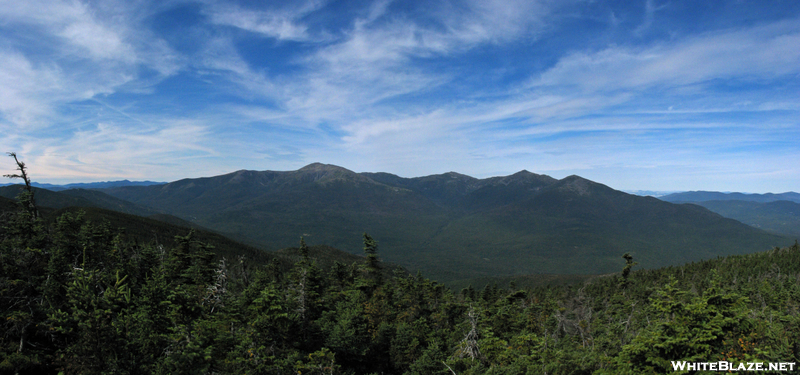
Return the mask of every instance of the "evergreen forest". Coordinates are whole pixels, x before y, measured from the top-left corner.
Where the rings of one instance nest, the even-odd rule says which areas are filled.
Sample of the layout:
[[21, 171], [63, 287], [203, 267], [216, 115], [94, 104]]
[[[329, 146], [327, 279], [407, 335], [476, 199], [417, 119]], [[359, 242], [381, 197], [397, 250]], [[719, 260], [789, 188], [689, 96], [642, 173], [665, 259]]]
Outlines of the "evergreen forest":
[[379, 240], [363, 234], [364, 257], [349, 263], [314, 258], [301, 237], [292, 265], [279, 262], [276, 258], [254, 260], [233, 250], [220, 253], [190, 229], [167, 242], [145, 241], [105, 221], [91, 220], [79, 211], [67, 211], [50, 220], [42, 216], [29, 188], [19, 195], [16, 210], [3, 214], [0, 233], [0, 374], [570, 374], [626, 374], [673, 373], [670, 361], [800, 362], [800, 249], [797, 245], [746, 255], [736, 255], [659, 269], [635, 270], [636, 259], [620, 253], [618, 273], [596, 277], [580, 283], [524, 288], [511, 284], [452, 290], [432, 280], [381, 263]]

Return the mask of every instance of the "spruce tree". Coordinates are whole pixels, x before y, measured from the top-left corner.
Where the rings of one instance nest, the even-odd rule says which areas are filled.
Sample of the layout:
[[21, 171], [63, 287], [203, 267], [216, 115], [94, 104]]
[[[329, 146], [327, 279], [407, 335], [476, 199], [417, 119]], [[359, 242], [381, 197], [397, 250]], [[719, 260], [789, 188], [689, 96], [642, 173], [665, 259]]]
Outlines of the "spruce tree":
[[381, 285], [382, 279], [380, 271], [379, 260], [377, 256], [377, 242], [370, 236], [366, 233], [364, 233], [363, 238], [364, 246], [363, 250], [366, 255], [366, 265], [368, 276], [368, 278], [372, 279], [377, 285]]

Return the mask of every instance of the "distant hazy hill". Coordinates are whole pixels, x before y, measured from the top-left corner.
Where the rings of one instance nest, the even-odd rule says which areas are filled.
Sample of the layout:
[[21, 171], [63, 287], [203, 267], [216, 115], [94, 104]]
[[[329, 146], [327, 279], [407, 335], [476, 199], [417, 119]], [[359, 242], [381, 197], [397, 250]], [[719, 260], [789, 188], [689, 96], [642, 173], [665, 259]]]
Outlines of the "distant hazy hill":
[[[60, 185], [44, 183], [32, 182], [31, 184], [33, 187], [45, 189], [52, 191], [60, 191], [70, 189], [89, 189], [104, 188], [126, 186], [146, 186], [162, 184], [166, 182], [140, 181], [119, 180], [121, 181], [112, 181], [89, 183], [76, 183]], [[18, 183], [2, 183], [0, 187], [14, 185]]]
[[800, 203], [789, 201], [776, 201], [764, 203], [748, 201], [729, 200], [727, 201], [715, 201], [693, 202], [693, 203], [704, 207], [725, 217], [731, 218], [752, 226], [771, 232], [790, 236], [797, 239], [800, 238]]
[[94, 189], [115, 187], [128, 186], [146, 186], [163, 184], [166, 182], [140, 181], [119, 180], [121, 181], [111, 181], [88, 183], [76, 183], [60, 185], [33, 182], [32, 186], [54, 191], [58, 191], [70, 189]]
[[762, 194], [728, 193], [705, 191], [691, 191], [671, 194], [660, 197], [660, 199], [670, 202], [695, 202], [732, 200], [758, 202], [764, 203], [778, 201], [782, 200], [800, 203], [800, 194], [793, 192], [789, 192], [777, 194], [770, 193]]
[[677, 191], [664, 191], [644, 190], [625, 190], [625, 192], [630, 194], [642, 196], [650, 196], [658, 198], [668, 195], [677, 193]]
[[479, 277], [541, 273], [596, 274], [619, 271], [622, 263], [619, 256], [629, 251], [643, 267], [655, 267], [731, 254], [751, 252], [789, 243], [788, 239], [761, 231], [694, 205], [676, 205], [653, 198], [630, 195], [576, 176], [560, 180], [524, 171], [509, 176], [478, 179], [453, 172], [417, 178], [404, 178], [385, 173], [356, 173], [340, 167], [316, 163], [295, 171], [240, 171], [220, 176], [183, 180], [156, 186], [110, 188], [101, 190], [121, 199], [158, 209], [215, 230], [236, 234], [272, 249], [294, 246], [302, 234], [310, 244], [325, 244], [357, 254], [361, 254], [361, 233], [367, 232], [377, 239], [381, 258], [446, 281]]
[[769, 193], [765, 194], [726, 193], [699, 191], [681, 193], [669, 195], [659, 198], [667, 201], [677, 203], [693, 203], [704, 207], [725, 217], [734, 219], [763, 230], [796, 238], [800, 237], [800, 194], [793, 192], [789, 192], [778, 194]]

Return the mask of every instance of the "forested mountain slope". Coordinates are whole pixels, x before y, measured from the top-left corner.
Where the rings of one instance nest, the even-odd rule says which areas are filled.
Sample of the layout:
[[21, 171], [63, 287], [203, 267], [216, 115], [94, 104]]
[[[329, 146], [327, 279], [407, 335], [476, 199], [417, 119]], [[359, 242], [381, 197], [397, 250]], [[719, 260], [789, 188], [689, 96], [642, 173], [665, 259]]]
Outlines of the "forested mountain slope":
[[[126, 233], [134, 229], [111, 230], [107, 226], [70, 213], [48, 222], [37, 217], [26, 203], [10, 214], [0, 216], [0, 327], [0, 374], [143, 374], [253, 373], [274, 374], [461, 374], [634, 374], [675, 372], [672, 361], [724, 363], [740, 373], [751, 363], [800, 362], [800, 246], [791, 247], [652, 270], [633, 271], [636, 258], [618, 258], [620, 273], [594, 278], [578, 285], [528, 289], [493, 284], [479, 291], [468, 287], [455, 293], [431, 280], [401, 272], [388, 275], [378, 258], [382, 249], [367, 235], [361, 236], [365, 257], [348, 264], [336, 262], [327, 270], [321, 269], [306, 246], [290, 251], [297, 261], [285, 268], [273, 262], [257, 266], [244, 262], [219, 262], [212, 248], [192, 235], [177, 236], [172, 247], [132, 240]], [[574, 179], [561, 188], [593, 194], [596, 188]]]
[[[33, 187], [38, 205], [57, 209], [69, 207], [97, 207], [139, 216], [149, 216], [162, 212], [156, 209], [142, 206], [109, 195], [97, 190], [75, 189], [71, 189], [56, 191]], [[10, 199], [15, 199], [24, 189], [24, 185], [10, 185], [8, 186], [0, 187], [0, 196]]]
[[18, 204], [15, 200], [0, 196], [0, 213], [17, 210], [16, 209], [18, 205]]
[[[298, 247], [289, 247], [273, 252], [254, 247], [234, 240], [190, 222], [185, 221], [171, 215], [161, 214], [145, 217], [94, 207], [68, 207], [56, 209], [37, 205], [45, 226], [52, 227], [63, 225], [59, 230], [71, 231], [73, 235], [78, 235], [84, 223], [95, 229], [93, 235], [106, 238], [116, 235], [120, 235], [120, 240], [166, 248], [177, 246], [176, 239], [187, 235], [192, 232], [192, 239], [208, 245], [218, 261], [225, 257], [229, 262], [245, 261], [252, 267], [264, 266], [272, 262], [281, 269], [288, 269], [298, 260]], [[316, 245], [309, 248], [310, 257], [316, 260], [322, 269], [327, 270], [336, 262], [349, 264], [364, 258], [324, 245]], [[20, 207], [17, 201], [0, 196], [0, 217], [10, 218]], [[387, 276], [397, 270], [398, 266], [387, 264]], [[297, 237], [294, 246], [299, 243], [301, 237]], [[35, 189], [36, 197], [40, 194], [40, 190]], [[71, 222], [80, 223], [70, 227]], [[4, 233], [4, 228], [0, 228], [0, 234]], [[58, 219], [63, 219], [61, 224]]]
[[359, 236], [366, 231], [380, 242], [385, 259], [444, 281], [477, 277], [542, 273], [595, 274], [613, 272], [620, 253], [631, 252], [646, 267], [656, 267], [728, 254], [739, 254], [786, 244], [791, 240], [755, 229], [712, 213], [700, 207], [676, 205], [652, 198], [633, 196], [575, 176], [559, 180], [525, 171], [508, 176], [483, 179], [452, 173], [408, 179], [384, 173], [356, 173], [340, 167], [316, 163], [295, 171], [240, 171], [216, 177], [182, 180], [159, 186], [112, 188], [103, 191], [118, 198], [161, 210], [212, 229], [250, 239], [272, 250], [293, 245], [301, 235], [311, 244], [324, 244], [355, 253], [360, 251]]
[[[756, 230], [736, 221], [728, 219], [697, 206], [669, 204], [654, 198], [633, 196], [572, 175], [551, 185], [528, 199], [492, 209], [467, 215], [453, 221], [434, 237], [435, 244], [444, 249], [447, 244], [463, 251], [449, 253], [447, 266], [460, 265], [465, 268], [470, 260], [486, 275], [497, 275], [504, 270], [512, 270], [517, 274], [532, 273], [525, 270], [534, 268], [539, 273], [572, 274], [596, 274], [612, 272], [617, 269], [619, 254], [628, 252], [634, 255], [642, 266], [650, 268], [712, 258], [722, 254], [743, 254], [754, 248], [769, 248], [769, 244], [784, 244], [790, 241]], [[447, 272], [443, 264], [440, 272]]]
[[[74, 206], [95, 206], [92, 202], [82, 197], [72, 196], [35, 187], [31, 189], [34, 191], [37, 204], [42, 207], [59, 208]], [[18, 195], [23, 192], [25, 188], [24, 185], [17, 184], [0, 187], [0, 196], [8, 199], [15, 200]], [[127, 203], [132, 205], [130, 202]]]
[[770, 232], [795, 238], [800, 237], [800, 194], [793, 192], [789, 192], [778, 194], [753, 194], [706, 192], [700, 191], [672, 194], [659, 198], [674, 203], [690, 203], [702, 206], [721, 215]]
[[791, 238], [800, 238], [800, 203], [782, 200], [763, 203], [759, 202], [730, 200], [724, 201], [713, 201], [693, 202], [725, 217], [731, 218], [754, 227], [774, 233], [788, 236]]

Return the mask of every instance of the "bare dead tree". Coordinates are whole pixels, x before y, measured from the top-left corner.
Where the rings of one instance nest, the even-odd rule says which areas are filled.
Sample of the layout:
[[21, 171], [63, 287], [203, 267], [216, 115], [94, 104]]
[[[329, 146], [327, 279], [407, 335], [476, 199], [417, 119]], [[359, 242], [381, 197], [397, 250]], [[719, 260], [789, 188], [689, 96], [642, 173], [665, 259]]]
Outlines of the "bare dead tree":
[[14, 158], [19, 174], [11, 174], [3, 175], [4, 177], [13, 179], [15, 178], [19, 178], [23, 180], [25, 184], [25, 188], [27, 196], [23, 199], [19, 201], [24, 204], [26, 209], [32, 216], [34, 220], [40, 217], [34, 201], [34, 192], [32, 188], [30, 179], [28, 176], [25, 163], [19, 160], [15, 152], [9, 152], [8, 155]]
[[304, 267], [298, 270], [298, 279], [297, 283], [290, 286], [289, 289], [296, 294], [295, 299], [297, 303], [296, 311], [299, 315], [301, 319], [305, 324], [306, 320], [306, 313], [308, 309], [307, 302], [308, 267]]
[[460, 346], [456, 354], [460, 359], [468, 356], [473, 360], [477, 358], [482, 360], [483, 356], [480, 352], [478, 343], [479, 335], [477, 325], [477, 314], [473, 306], [471, 304], [468, 314], [468, 318], [471, 328], [470, 330], [462, 341]]
[[207, 286], [206, 294], [202, 302], [204, 306], [207, 302], [211, 307], [211, 313], [213, 313], [217, 306], [223, 306], [223, 297], [227, 292], [227, 288], [228, 272], [226, 259], [223, 257], [220, 261], [215, 273], [216, 273], [213, 283]]

